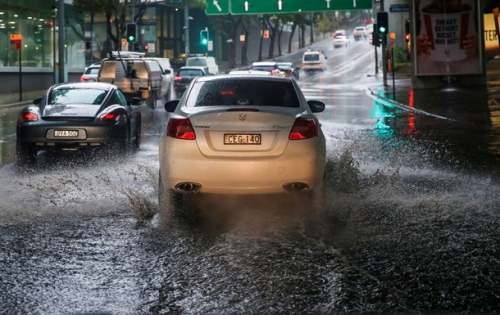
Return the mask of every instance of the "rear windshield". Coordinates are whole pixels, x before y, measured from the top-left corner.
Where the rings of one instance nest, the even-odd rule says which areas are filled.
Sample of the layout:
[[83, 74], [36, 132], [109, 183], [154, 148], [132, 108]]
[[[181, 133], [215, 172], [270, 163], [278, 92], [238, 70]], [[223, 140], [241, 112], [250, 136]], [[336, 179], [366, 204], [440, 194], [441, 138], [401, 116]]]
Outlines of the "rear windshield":
[[200, 70], [196, 69], [182, 69], [178, 71], [178, 76], [202, 76], [203, 74], [204, 73]]
[[51, 91], [49, 95], [48, 102], [49, 105], [81, 104], [98, 105], [102, 103], [105, 98], [107, 94], [106, 90], [99, 89], [85, 88], [59, 88]]
[[319, 54], [305, 54], [303, 57], [304, 61], [317, 61], [321, 58], [319, 58]]
[[207, 64], [207, 63], [206, 59], [201, 58], [197, 58], [195, 59], [188, 59], [186, 65], [191, 66], [206, 66]]
[[263, 80], [220, 80], [204, 82], [195, 82], [187, 104], [188, 107], [234, 105], [247, 106], [252, 105], [267, 106], [290, 107], [299, 107], [300, 103], [293, 84], [290, 82]]

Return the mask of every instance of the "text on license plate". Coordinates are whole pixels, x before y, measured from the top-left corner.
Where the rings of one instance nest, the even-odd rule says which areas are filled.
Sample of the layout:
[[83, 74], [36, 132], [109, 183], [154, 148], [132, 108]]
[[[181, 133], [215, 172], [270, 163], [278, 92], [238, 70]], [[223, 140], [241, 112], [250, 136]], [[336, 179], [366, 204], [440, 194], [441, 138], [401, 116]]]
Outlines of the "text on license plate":
[[78, 131], [76, 130], [55, 130], [54, 132], [54, 136], [57, 137], [78, 137]]
[[224, 144], [261, 144], [261, 135], [259, 134], [225, 134], [224, 137]]

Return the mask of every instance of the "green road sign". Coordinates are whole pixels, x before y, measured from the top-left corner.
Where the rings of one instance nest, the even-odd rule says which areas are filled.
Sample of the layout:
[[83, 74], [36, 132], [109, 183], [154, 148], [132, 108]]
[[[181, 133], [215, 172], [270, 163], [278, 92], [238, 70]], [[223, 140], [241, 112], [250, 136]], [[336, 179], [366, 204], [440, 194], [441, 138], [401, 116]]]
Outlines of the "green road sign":
[[205, 12], [208, 16], [209, 15], [229, 14], [230, 10], [229, 9], [229, 4], [230, 0], [206, 0], [206, 8]]
[[[346, 10], [363, 10], [372, 9], [372, 0], [310, 0], [308, 1], [302, 0], [229, 0], [230, 4], [230, 12], [235, 15], [240, 14], [271, 14], [288, 13], [311, 12], [327, 11]], [[207, 8], [208, 6], [208, 2], [212, 0], [207, 0]]]

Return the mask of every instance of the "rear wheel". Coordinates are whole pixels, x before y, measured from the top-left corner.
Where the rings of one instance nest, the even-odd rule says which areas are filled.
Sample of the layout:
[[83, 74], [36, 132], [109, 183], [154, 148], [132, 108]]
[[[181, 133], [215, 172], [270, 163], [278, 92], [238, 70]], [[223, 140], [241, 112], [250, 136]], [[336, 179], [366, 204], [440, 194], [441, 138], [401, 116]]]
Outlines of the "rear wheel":
[[136, 135], [134, 143], [134, 150], [138, 150], [140, 148], [141, 140], [141, 133], [142, 135], [141, 126], [141, 120], [139, 120], [138, 125], [136, 128]]
[[20, 167], [31, 166], [35, 164], [37, 151], [34, 145], [32, 144], [28, 144], [17, 141], [16, 146], [17, 162], [17, 166]]
[[155, 109], [156, 107], [157, 99], [157, 95], [156, 91], [152, 91], [150, 94], [150, 96], [147, 100], [148, 105], [151, 109]]

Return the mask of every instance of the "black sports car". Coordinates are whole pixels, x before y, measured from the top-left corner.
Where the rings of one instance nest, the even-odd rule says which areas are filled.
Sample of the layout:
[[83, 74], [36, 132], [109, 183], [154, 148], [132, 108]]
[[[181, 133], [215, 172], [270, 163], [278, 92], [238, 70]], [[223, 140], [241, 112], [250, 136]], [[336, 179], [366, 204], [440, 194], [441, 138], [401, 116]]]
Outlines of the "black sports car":
[[49, 88], [42, 97], [34, 100], [33, 105], [23, 108], [18, 118], [17, 129], [17, 156], [18, 166], [35, 163], [38, 150], [52, 150], [56, 151], [86, 149], [95, 149], [101, 147], [115, 147], [124, 151], [134, 148], [139, 148], [141, 132], [141, 113], [137, 106], [142, 104], [142, 100], [138, 98], [128, 99], [118, 87], [111, 84], [95, 82], [79, 82], [81, 83], [57, 84]]

